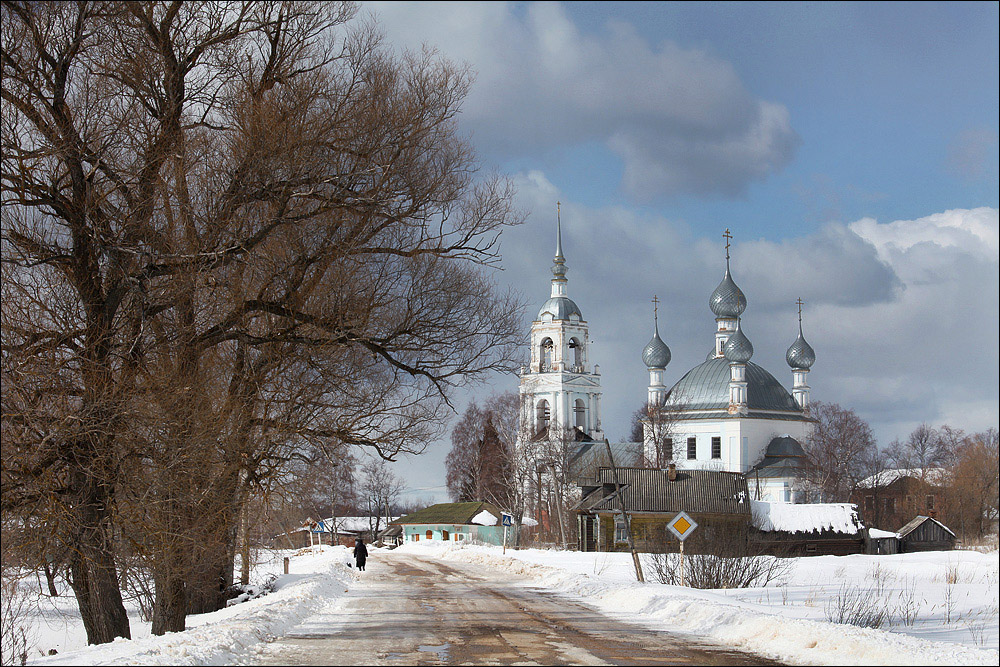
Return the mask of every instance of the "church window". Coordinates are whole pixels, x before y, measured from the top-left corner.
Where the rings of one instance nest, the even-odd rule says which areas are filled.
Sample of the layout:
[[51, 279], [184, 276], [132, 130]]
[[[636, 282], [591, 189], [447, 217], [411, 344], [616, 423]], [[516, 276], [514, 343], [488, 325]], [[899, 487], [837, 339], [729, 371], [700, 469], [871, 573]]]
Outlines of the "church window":
[[573, 364], [575, 372], [581, 372], [583, 364], [583, 346], [575, 337], [570, 339], [569, 343], [569, 347], [573, 352]]
[[584, 401], [581, 399], [577, 399], [574, 406], [575, 422], [575, 427], [582, 429], [586, 429], [586, 410]]
[[540, 372], [547, 372], [552, 370], [553, 364], [553, 351], [554, 347], [553, 342], [550, 338], [545, 338], [540, 345]]
[[714, 459], [721, 459], [721, 437], [712, 437], [711, 444], [711, 457]]
[[697, 459], [696, 439], [695, 437], [689, 437], [687, 440], [687, 459]]
[[540, 431], [544, 429], [548, 428], [550, 419], [550, 409], [548, 401], [543, 399], [538, 402], [536, 410], [536, 431]]

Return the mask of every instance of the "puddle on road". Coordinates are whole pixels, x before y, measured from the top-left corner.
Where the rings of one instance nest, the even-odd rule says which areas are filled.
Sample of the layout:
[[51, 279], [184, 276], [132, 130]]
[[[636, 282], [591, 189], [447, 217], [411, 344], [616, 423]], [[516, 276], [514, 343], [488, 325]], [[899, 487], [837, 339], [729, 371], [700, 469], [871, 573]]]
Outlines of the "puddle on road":
[[445, 643], [441, 645], [422, 645], [418, 646], [418, 651], [423, 652], [434, 653], [440, 662], [448, 662], [450, 643]]
[[[439, 662], [443, 663], [447, 663], [449, 659], [450, 642], [439, 645], [421, 645], [417, 647], [418, 651], [424, 653], [433, 653]], [[414, 657], [412, 653], [388, 653], [384, 656], [386, 660], [410, 660]]]

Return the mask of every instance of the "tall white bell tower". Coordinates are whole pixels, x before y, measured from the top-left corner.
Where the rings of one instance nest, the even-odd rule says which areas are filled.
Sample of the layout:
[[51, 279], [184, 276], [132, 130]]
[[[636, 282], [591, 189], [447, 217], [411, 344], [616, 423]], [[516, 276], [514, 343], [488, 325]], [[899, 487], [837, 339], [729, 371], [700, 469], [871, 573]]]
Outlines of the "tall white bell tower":
[[599, 366], [592, 366], [589, 353], [589, 329], [578, 306], [567, 295], [566, 263], [562, 252], [561, 231], [561, 211], [557, 202], [557, 220], [556, 249], [552, 273], [550, 298], [544, 303], [531, 327], [530, 339], [531, 351], [529, 366], [521, 369], [520, 382], [522, 438], [553, 439], [560, 437], [553, 429], [574, 429], [576, 439], [604, 440], [601, 422], [601, 390]]

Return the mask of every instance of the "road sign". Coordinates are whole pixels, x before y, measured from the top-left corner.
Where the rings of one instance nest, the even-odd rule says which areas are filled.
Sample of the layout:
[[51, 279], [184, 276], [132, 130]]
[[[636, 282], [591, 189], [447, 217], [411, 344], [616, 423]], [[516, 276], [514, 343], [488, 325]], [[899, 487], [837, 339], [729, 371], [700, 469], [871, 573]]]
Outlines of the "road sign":
[[502, 512], [502, 526], [509, 527], [513, 525], [512, 521], [513, 519], [513, 515], [508, 513]]
[[667, 524], [667, 528], [682, 542], [695, 531], [698, 525], [689, 515], [681, 511]]

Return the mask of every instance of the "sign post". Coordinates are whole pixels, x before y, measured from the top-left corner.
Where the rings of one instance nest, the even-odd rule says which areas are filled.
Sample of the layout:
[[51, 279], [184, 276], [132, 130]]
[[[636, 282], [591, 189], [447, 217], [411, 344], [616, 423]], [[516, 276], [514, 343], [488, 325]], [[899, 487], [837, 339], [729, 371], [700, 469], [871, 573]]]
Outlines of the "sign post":
[[687, 537], [694, 532], [698, 525], [686, 512], [680, 511], [666, 526], [678, 539], [680, 543], [680, 585], [685, 586], [684, 567], [684, 542]]
[[501, 512], [501, 519], [503, 527], [503, 549], [502, 553], [505, 554], [507, 542], [508, 529], [512, 524], [513, 515], [505, 512]]

